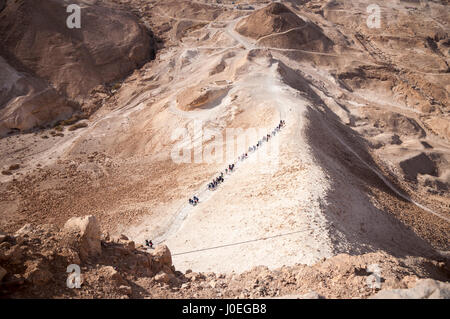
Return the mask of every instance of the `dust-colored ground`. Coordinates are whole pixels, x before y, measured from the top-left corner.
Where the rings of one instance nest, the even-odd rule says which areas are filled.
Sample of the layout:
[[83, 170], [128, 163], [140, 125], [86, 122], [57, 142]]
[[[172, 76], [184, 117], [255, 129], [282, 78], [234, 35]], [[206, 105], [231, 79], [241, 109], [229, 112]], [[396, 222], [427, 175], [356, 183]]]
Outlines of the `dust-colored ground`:
[[[99, 101], [100, 108], [82, 123], [88, 124], [73, 131], [45, 129], [30, 133], [11, 135], [0, 139], [1, 184], [0, 189], [2, 215], [0, 229], [14, 231], [29, 222], [36, 224], [50, 222], [61, 226], [70, 216], [95, 215], [101, 220], [103, 230], [115, 235], [123, 233], [140, 244], [147, 238], [169, 246], [177, 269], [221, 273], [242, 272], [261, 265], [271, 269], [298, 264], [311, 265], [341, 253], [360, 255], [381, 250], [396, 258], [419, 257], [435, 258], [449, 250], [450, 212], [450, 163], [448, 99], [450, 78], [449, 71], [448, 4], [430, 1], [425, 8], [406, 2], [379, 2], [383, 13], [381, 29], [369, 29], [366, 24], [368, 1], [282, 1], [290, 11], [288, 20], [265, 2], [249, 1], [254, 10], [241, 10], [225, 0], [224, 4], [192, 1], [128, 1], [110, 1], [124, 10], [130, 10], [155, 34], [159, 48], [155, 58], [123, 80], [117, 88], [92, 92], [91, 101]], [[214, 192], [207, 190], [207, 183], [263, 135], [255, 136], [238, 152], [230, 152], [231, 142], [196, 136], [197, 124], [224, 137], [228, 128], [257, 128], [266, 135], [281, 121], [286, 120], [286, 126], [271, 140], [237, 167]], [[223, 157], [213, 163], [195, 162], [195, 153], [203, 144], [203, 149], [223, 146]], [[177, 144], [192, 150], [191, 163], [177, 164], [172, 157]], [[255, 17], [267, 17], [264, 25], [272, 34], [253, 34]], [[197, 194], [200, 204], [192, 208], [188, 199]], [[191, 140], [183, 139], [180, 129], [185, 128]], [[19, 163], [19, 170], [9, 168]]]

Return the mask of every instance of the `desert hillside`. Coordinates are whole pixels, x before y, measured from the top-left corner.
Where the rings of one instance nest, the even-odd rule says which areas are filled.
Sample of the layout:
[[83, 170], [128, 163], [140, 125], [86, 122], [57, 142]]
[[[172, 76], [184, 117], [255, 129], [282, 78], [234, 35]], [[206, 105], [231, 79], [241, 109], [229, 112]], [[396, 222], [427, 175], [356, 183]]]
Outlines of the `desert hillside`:
[[[81, 29], [67, 29], [66, 1], [7, 0], [0, 8], [0, 234], [0, 269], [5, 269], [4, 282], [13, 282], [4, 293], [14, 297], [41, 296], [30, 288], [35, 269], [52, 274], [68, 262], [78, 260], [89, 274], [84, 290], [73, 294], [58, 286], [56, 276], [38, 283], [49, 288], [43, 297], [148, 297], [197, 298], [301, 296], [312, 292], [331, 298], [371, 297], [379, 290], [364, 288], [371, 264], [381, 264], [385, 280], [380, 289], [404, 289], [430, 285], [443, 295], [449, 276], [450, 195], [450, 66], [450, 13], [447, 2], [310, 0], [302, 1], [245, 1], [77, 0], [82, 12]], [[94, 217], [96, 252], [86, 254], [68, 229], [71, 221], [86, 233], [77, 217]], [[381, 11], [379, 28], [369, 27], [367, 7], [376, 4]], [[49, 252], [42, 261], [32, 239], [47, 236]], [[100, 277], [115, 276], [117, 285], [103, 292], [94, 282]], [[145, 241], [152, 239], [158, 251], [146, 250]], [[120, 275], [97, 264], [116, 266]], [[195, 204], [188, 203], [195, 195], [200, 200]], [[16, 267], [30, 259], [26, 268]]]
[[2, 81], [0, 117], [0, 135], [15, 129], [23, 131], [50, 124], [66, 119], [78, 111], [92, 89], [101, 84], [107, 84], [121, 79], [154, 56], [154, 42], [151, 36], [132, 14], [107, 4], [91, 4], [93, 1], [72, 1], [81, 5], [86, 16], [81, 29], [70, 29], [66, 26], [67, 12], [66, 14], [67, 1], [50, 0], [41, 2], [29, 0], [9, 1], [0, 13], [0, 50], [2, 69], [0, 75], [6, 79]]

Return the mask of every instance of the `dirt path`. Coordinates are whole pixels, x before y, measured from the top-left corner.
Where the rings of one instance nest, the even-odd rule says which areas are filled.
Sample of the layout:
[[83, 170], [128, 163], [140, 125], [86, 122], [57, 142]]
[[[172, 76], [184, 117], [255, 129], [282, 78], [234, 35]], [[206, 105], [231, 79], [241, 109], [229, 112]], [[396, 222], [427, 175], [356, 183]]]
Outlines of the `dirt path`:
[[[291, 167], [292, 159], [281, 158], [286, 156], [291, 157], [293, 152], [287, 150], [293, 146], [288, 135], [296, 134], [304, 108], [294, 108], [299, 102], [284, 89], [278, 78], [277, 65], [275, 62], [265, 73], [257, 73], [249, 79], [235, 83], [239, 91], [249, 92], [264, 103], [273, 105], [276, 114], [273, 114], [273, 128], [282, 119], [287, 119], [287, 126], [260, 149], [249, 155], [249, 159], [237, 163], [236, 171], [225, 178], [225, 182], [214, 192], [207, 190], [207, 182], [201, 187], [196, 195], [200, 198], [199, 206], [193, 207], [187, 203], [181, 207], [174, 216], [171, 224], [163, 235], [155, 239], [155, 243], [166, 243], [172, 250], [174, 261], [178, 269], [186, 269], [224, 271], [242, 271], [261, 264], [274, 267], [297, 262], [312, 263], [325, 256], [331, 256], [331, 245], [326, 236], [326, 221], [319, 215], [320, 207], [316, 204], [310, 207], [311, 195], [318, 198], [323, 189], [315, 187], [299, 196], [297, 191], [305, 187], [302, 176], [293, 177], [289, 172], [285, 177], [283, 172]], [[276, 153], [269, 154], [263, 163], [251, 159], [259, 153], [268, 154], [264, 147], [270, 147], [272, 142], [284, 146], [285, 156]], [[304, 185], [292, 187], [285, 196], [273, 198], [276, 191], [273, 187], [279, 187], [287, 180]], [[304, 202], [299, 207], [308, 207], [311, 211], [304, 214], [298, 213], [299, 201]], [[283, 178], [272, 185], [271, 181], [276, 174], [282, 174]], [[150, 234], [142, 233], [136, 236], [136, 240], [141, 240]], [[297, 158], [295, 166], [299, 170], [302, 166]], [[291, 221], [285, 225], [284, 213]], [[273, 214], [282, 207], [283, 213]], [[313, 170], [313, 174], [317, 174], [318, 170]], [[268, 195], [258, 196], [262, 192]], [[311, 158], [307, 162], [312, 163]]]

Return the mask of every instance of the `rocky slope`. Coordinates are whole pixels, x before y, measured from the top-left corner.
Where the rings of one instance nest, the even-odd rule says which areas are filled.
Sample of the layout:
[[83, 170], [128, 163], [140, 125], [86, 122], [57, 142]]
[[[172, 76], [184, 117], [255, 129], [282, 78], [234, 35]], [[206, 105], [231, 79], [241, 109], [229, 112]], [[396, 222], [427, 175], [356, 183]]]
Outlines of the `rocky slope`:
[[[41, 2], [22, 0], [20, 1], [7, 1], [6, 6], [0, 14], [0, 54], [3, 58], [0, 62], [4, 64], [0, 76], [9, 78], [1, 90], [0, 102], [0, 134], [4, 135], [11, 129], [27, 130], [38, 126], [56, 122], [76, 111], [80, 111], [79, 107], [86, 101], [89, 93], [94, 87], [120, 79], [153, 57], [155, 49], [153, 38], [144, 27], [140, 25], [135, 16], [125, 11], [121, 11], [110, 4], [99, 2], [81, 1], [69, 2], [73, 4], [79, 4], [82, 8], [82, 28], [69, 29], [66, 24], [67, 16], [66, 9], [67, 3], [63, 1], [47, 1]], [[12, 70], [5, 74], [5, 68]]]
[[[262, 266], [240, 274], [198, 273], [189, 270], [184, 273], [177, 271], [172, 263], [171, 253], [166, 246], [159, 246], [149, 252], [122, 235], [117, 238], [110, 238], [108, 234], [101, 234], [99, 224], [94, 216], [69, 219], [61, 230], [51, 224], [36, 227], [26, 225], [14, 234], [0, 233], [0, 297], [5, 298], [270, 298], [274, 297], [295, 298], [366, 298], [371, 296], [378, 298], [449, 298], [450, 284], [437, 281], [449, 279], [449, 263], [421, 258], [409, 258], [400, 260], [381, 252], [359, 256], [339, 255], [330, 259], [321, 261], [312, 266], [299, 265], [272, 270]], [[67, 288], [68, 277], [67, 267], [73, 264], [79, 265], [81, 269], [81, 288]], [[376, 280], [373, 274], [375, 264], [380, 270], [380, 286], [375, 286]], [[423, 277], [436, 279], [423, 281]]]

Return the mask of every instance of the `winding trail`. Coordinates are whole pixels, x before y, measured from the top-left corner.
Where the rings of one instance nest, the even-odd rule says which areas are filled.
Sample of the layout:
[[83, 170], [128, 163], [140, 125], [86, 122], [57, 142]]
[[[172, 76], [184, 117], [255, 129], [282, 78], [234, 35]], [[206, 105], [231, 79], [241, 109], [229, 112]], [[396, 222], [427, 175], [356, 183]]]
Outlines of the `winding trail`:
[[[154, 239], [155, 244], [160, 244], [165, 242], [169, 238], [175, 234], [181, 227], [183, 223], [189, 215], [197, 206], [207, 201], [212, 197], [214, 193], [220, 190], [220, 186], [216, 188], [216, 190], [212, 191], [208, 189], [208, 185], [213, 178], [221, 174], [217, 173], [201, 186], [198, 191], [192, 194], [196, 196], [200, 199], [198, 204], [195, 206], [189, 204], [185, 204], [180, 207], [174, 217], [167, 231], [162, 235]], [[250, 153], [248, 153], [248, 157], [245, 161], [249, 160], [253, 157], [257, 155], [257, 152], [266, 147], [267, 147], [267, 143], [269, 143], [280, 135], [282, 131], [281, 129], [275, 136], [271, 137], [270, 141], [268, 142], [264, 142], [262, 146], [255, 151]], [[235, 167], [232, 173], [224, 176], [224, 181], [222, 184], [227, 182], [228, 180], [232, 179], [233, 175], [240, 167], [244, 162], [236, 160], [232, 163]], [[279, 108], [280, 120], [284, 119], [284, 112], [283, 108]], [[257, 141], [256, 140], [254, 144], [255, 146]]]
[[[281, 257], [285, 263], [291, 262], [292, 254], [296, 254], [295, 260], [310, 263], [332, 254], [333, 244], [326, 236], [327, 228], [326, 223], [321, 224], [321, 217], [310, 217], [320, 215], [321, 208], [313, 206], [311, 216], [298, 217], [298, 226], [264, 230], [273, 220], [267, 219], [259, 225], [259, 230], [255, 231], [254, 226], [246, 223], [253, 217], [252, 212], [241, 217], [233, 215], [234, 205], [229, 200], [235, 186], [239, 188], [242, 176], [241, 171], [249, 175], [256, 166], [246, 165], [247, 159], [243, 162], [235, 162], [235, 171], [230, 175], [225, 175], [225, 181], [214, 192], [208, 189], [209, 180], [202, 184], [197, 191], [186, 195], [186, 201], [175, 211], [167, 227], [161, 235], [153, 239], [156, 245], [165, 243], [174, 250], [173, 256], [178, 256], [177, 265], [187, 268], [200, 268], [217, 267], [226, 257], [235, 260], [227, 267], [246, 268], [238, 259], [242, 258], [239, 246], [244, 244], [250, 251], [243, 254], [255, 263], [262, 262], [273, 267]], [[262, 94], [268, 102], [279, 114], [279, 118], [294, 126], [302, 127], [302, 117], [298, 115], [306, 109], [306, 104], [297, 100], [288, 87], [280, 79], [277, 60], [273, 59], [269, 69], [258, 68], [250, 77], [234, 82], [232, 91], [247, 91], [254, 95]], [[243, 37], [234, 28], [245, 16], [232, 20], [223, 30], [226, 35], [235, 42], [230, 46], [182, 47], [182, 53], [189, 49], [225, 50], [242, 49], [249, 51], [256, 49], [264, 49], [276, 51], [294, 51], [336, 57], [340, 54], [314, 52], [303, 50], [259, 47], [254, 40]], [[379, 170], [368, 163], [348, 144], [327, 126], [323, 126], [334, 136], [340, 144], [380, 178], [383, 183], [397, 195], [424, 211], [434, 215], [448, 223], [450, 219], [417, 202], [396, 188]], [[173, 95], [168, 110], [184, 119], [208, 118], [215, 114], [219, 114], [231, 105], [232, 101], [227, 96], [213, 109], [190, 112], [186, 112], [179, 109]], [[263, 241], [281, 237], [285, 238], [269, 246], [280, 250], [272, 257], [260, 262], [261, 255], [266, 253], [268, 243]], [[311, 192], [309, 187], [301, 186], [297, 189], [302, 191], [305, 197], [304, 202], [314, 203], [321, 198], [321, 194]], [[197, 206], [190, 205], [187, 201], [187, 196], [197, 196], [200, 200]], [[285, 141], [297, 139], [299, 133], [291, 130], [289, 137], [283, 137]], [[304, 244], [307, 246], [291, 252], [283, 251], [289, 247], [300, 247]], [[314, 179], [313, 172], [305, 176], [308, 180], [321, 181], [320, 177]], [[339, 88], [338, 84], [326, 80], [326, 84]], [[295, 204], [290, 202], [288, 205], [304, 208], [304, 204]], [[247, 207], [248, 211], [259, 211], [258, 207]], [[249, 153], [249, 157], [256, 156], [260, 149], [255, 152]], [[228, 207], [216, 208], [216, 204]], [[288, 202], [292, 200], [289, 193], [287, 198]], [[301, 179], [293, 183], [304, 183]], [[279, 138], [281, 131], [273, 138]], [[262, 218], [268, 218], [264, 211]], [[382, 216], [374, 219], [382, 221]], [[215, 227], [221, 227], [217, 232]], [[211, 179], [220, 174], [216, 173]], [[294, 107], [298, 109], [291, 112]], [[267, 147], [267, 142], [262, 147]], [[266, 37], [278, 35], [274, 34]]]
[[[358, 158], [363, 164], [380, 178], [386, 186], [399, 196], [423, 210], [434, 215], [447, 222], [450, 222], [450, 219], [415, 201], [397, 189], [384, 175], [361, 158], [355, 150], [339, 137], [335, 135], [337, 139], [344, 147]], [[154, 240], [157, 245], [163, 243], [168, 239], [176, 234], [190, 214], [196, 207], [186, 203], [179, 208], [169, 227], [165, 233]], [[266, 78], [265, 86], [267, 91], [277, 97], [273, 99], [276, 103], [280, 118], [286, 120], [286, 111], [284, 106], [279, 101], [283, 100], [280, 95], [282, 89], [275, 81], [277, 69], [277, 63], [274, 63], [271, 68], [271, 72]], [[236, 32], [235, 29], [236, 24], [244, 17], [240, 17], [229, 24], [225, 30], [226, 34], [239, 43], [247, 50], [252, 50], [258, 47]], [[209, 200], [213, 195], [215, 191], [210, 191], [207, 187], [209, 181], [204, 183], [197, 192], [192, 194], [200, 198], [199, 205]], [[176, 103], [172, 102], [170, 107], [172, 111], [183, 117], [194, 119], [195, 117], [189, 112], [182, 112], [176, 107]], [[271, 48], [265, 48], [281, 51], [297, 51], [317, 54], [321, 53], [298, 50]], [[233, 244], [225, 244], [223, 245], [210, 248], [216, 249]], [[235, 162], [237, 171], [241, 165], [239, 162]], [[233, 176], [226, 176], [225, 183]], [[329, 54], [324, 53], [321, 55], [337, 56], [334, 54]], [[254, 157], [255, 152], [248, 155]], [[330, 128], [326, 128], [334, 135]], [[210, 112], [206, 110], [200, 112]], [[216, 191], [221, 191], [219, 187]], [[289, 30], [284, 33], [292, 31], [293, 30]]]

